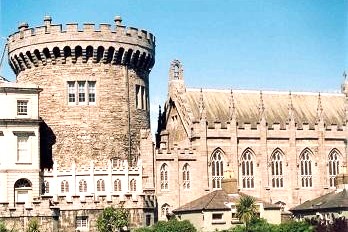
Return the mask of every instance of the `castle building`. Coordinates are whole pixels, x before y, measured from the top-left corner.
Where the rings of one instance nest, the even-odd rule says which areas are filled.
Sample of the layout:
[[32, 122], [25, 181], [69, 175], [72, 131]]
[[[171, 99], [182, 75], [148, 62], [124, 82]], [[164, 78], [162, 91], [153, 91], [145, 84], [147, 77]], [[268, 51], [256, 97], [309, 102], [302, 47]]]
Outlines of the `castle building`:
[[[115, 17], [115, 25], [103, 24], [96, 26], [88, 22], [81, 27], [74, 23], [65, 25], [53, 24], [51, 17], [45, 16], [43, 26], [31, 28], [25, 23], [20, 24], [18, 31], [8, 37], [8, 53], [9, 63], [16, 75], [16, 87], [1, 87], [1, 105], [6, 104], [11, 110], [0, 113], [0, 144], [7, 149], [1, 149], [0, 182], [1, 197], [0, 208], [0, 216], [9, 225], [24, 231], [29, 219], [34, 216], [39, 218], [40, 226], [46, 231], [96, 231], [96, 218], [105, 207], [122, 205], [130, 210], [131, 220], [131, 227], [154, 224], [156, 212], [153, 164], [154, 147], [150, 132], [149, 74], [155, 62], [155, 37], [147, 31], [124, 26], [120, 17]], [[40, 86], [33, 88], [18, 87], [28, 85]]]
[[170, 65], [168, 98], [159, 117], [156, 138], [156, 190], [159, 208], [159, 218], [163, 219], [170, 212], [212, 191], [221, 189], [224, 172], [229, 170], [237, 180], [239, 191], [280, 206], [286, 210], [304, 202], [334, 190], [336, 176], [347, 163], [348, 81], [344, 80], [341, 93], [323, 93], [233, 90], [199, 89], [188, 89], [184, 83], [183, 68], [179, 61], [175, 60]]

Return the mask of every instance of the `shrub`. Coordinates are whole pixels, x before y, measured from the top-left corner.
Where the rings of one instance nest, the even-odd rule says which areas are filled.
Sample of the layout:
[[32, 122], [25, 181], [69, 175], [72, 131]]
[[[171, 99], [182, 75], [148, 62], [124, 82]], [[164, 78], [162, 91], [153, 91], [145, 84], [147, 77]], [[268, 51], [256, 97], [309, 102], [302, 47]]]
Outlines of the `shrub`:
[[103, 210], [102, 214], [98, 217], [97, 222], [97, 228], [99, 232], [113, 232], [118, 231], [124, 227], [129, 225], [129, 210], [124, 208], [121, 206], [120, 208], [108, 207]]
[[39, 229], [39, 224], [37, 218], [34, 218], [30, 219], [30, 220], [28, 224], [28, 227], [26, 231], [29, 232], [40, 232]]
[[187, 220], [181, 221], [179, 221], [175, 219], [172, 219], [168, 221], [159, 221], [158, 223], [151, 227], [145, 227], [136, 229], [135, 232], [195, 232], [197, 231], [195, 227]]

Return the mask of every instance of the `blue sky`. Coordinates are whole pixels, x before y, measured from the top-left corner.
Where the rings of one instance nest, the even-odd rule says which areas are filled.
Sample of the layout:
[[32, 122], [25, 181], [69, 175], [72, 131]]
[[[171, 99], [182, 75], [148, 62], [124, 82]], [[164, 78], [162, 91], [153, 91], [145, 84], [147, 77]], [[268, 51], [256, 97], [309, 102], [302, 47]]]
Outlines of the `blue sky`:
[[[123, 16], [123, 24], [149, 30], [156, 36], [156, 63], [150, 75], [150, 92], [152, 112], [157, 112], [157, 106], [166, 98], [169, 63], [174, 59], [180, 59], [184, 66], [185, 81], [188, 86], [205, 88], [310, 91], [338, 91], [343, 80], [342, 73], [348, 66], [348, 22], [348, 0], [182, 0], [82, 0], [1, 0], [0, 47], [2, 53], [6, 37], [17, 30], [18, 24], [25, 21], [31, 26], [42, 25], [44, 15], [51, 15], [55, 24], [72, 22], [112, 23], [115, 15]], [[5, 59], [0, 74], [12, 80], [16, 79], [9, 69]]]

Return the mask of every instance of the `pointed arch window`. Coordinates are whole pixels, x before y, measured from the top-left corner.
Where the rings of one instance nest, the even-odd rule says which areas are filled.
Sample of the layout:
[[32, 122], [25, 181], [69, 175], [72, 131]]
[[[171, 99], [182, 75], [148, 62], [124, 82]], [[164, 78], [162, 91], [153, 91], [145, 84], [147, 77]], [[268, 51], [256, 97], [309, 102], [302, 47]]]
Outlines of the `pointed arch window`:
[[310, 150], [307, 149], [303, 151], [300, 156], [300, 164], [301, 182], [301, 186], [305, 188], [312, 187], [312, 154]]
[[242, 187], [247, 189], [254, 188], [254, 155], [252, 151], [248, 149], [243, 153], [241, 158], [242, 158], [241, 162], [242, 170]]
[[221, 150], [216, 150], [212, 156], [211, 159], [212, 177], [212, 185], [213, 189], [221, 189], [221, 181], [223, 178], [223, 154]]
[[69, 192], [69, 182], [65, 180], [64, 179], [61, 183], [61, 193], [65, 193]]
[[97, 182], [97, 191], [105, 191], [105, 183], [103, 179], [99, 179]]
[[120, 179], [116, 179], [114, 182], [114, 191], [122, 191], [121, 180]]
[[186, 163], [183, 167], [183, 185], [184, 189], [190, 189], [190, 168], [189, 164]]
[[134, 179], [133, 178], [130, 182], [130, 191], [135, 192], [136, 190], [136, 180]]
[[163, 164], [160, 169], [160, 182], [161, 190], [167, 190], [169, 186], [168, 179], [168, 166], [167, 164]]
[[335, 187], [335, 181], [336, 177], [339, 173], [339, 168], [340, 162], [339, 157], [340, 159], [340, 153], [335, 149], [331, 151], [328, 158], [329, 178], [329, 181], [330, 187]]
[[164, 217], [169, 214], [170, 206], [166, 203], [162, 205], [161, 210], [161, 216]]
[[275, 188], [282, 188], [284, 183], [283, 182], [283, 154], [280, 150], [276, 150], [273, 154], [271, 158], [271, 165], [272, 183], [272, 187]]
[[87, 182], [84, 180], [80, 180], [79, 183], [79, 192], [87, 192]]

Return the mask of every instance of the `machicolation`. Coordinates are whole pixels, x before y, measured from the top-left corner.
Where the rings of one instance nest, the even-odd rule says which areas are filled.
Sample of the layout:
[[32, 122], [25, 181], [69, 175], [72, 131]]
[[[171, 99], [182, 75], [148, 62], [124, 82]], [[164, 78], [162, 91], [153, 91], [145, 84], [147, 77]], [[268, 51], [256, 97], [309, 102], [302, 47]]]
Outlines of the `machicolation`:
[[132, 27], [128, 28], [121, 24], [122, 21], [120, 17], [115, 17], [114, 30], [110, 24], [100, 24], [98, 30], [94, 24], [88, 23], [83, 24], [83, 29], [79, 30], [77, 23], [68, 23], [64, 31], [61, 24], [52, 24], [52, 17], [46, 16], [44, 20], [44, 25], [30, 29], [27, 23], [23, 23], [17, 28], [20, 30], [9, 36], [8, 40], [9, 50], [9, 61], [10, 65], [16, 74], [26, 69], [49, 63], [54, 64], [57, 62], [66, 63], [69, 58], [74, 64], [80, 56], [83, 63], [90, 61], [97, 63], [101, 62], [106, 63], [128, 65], [144, 71], [148, 71], [153, 67], [155, 60], [155, 37], [149, 32]]

